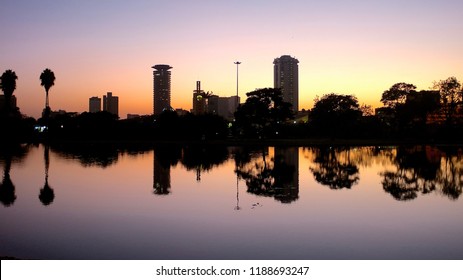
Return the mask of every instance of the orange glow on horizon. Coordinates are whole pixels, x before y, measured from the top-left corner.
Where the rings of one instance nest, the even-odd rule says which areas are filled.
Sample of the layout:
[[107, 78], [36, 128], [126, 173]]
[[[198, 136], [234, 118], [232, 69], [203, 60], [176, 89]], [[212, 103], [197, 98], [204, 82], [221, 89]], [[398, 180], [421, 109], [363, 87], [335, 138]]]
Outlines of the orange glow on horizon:
[[[315, 97], [330, 93], [351, 94], [358, 98], [359, 103], [379, 107], [382, 93], [396, 82], [414, 83], [418, 89], [428, 89], [434, 81], [454, 76], [463, 80], [461, 50], [463, 46], [463, 38], [453, 35], [463, 33], [463, 25], [459, 11], [463, 10], [463, 3], [451, 1], [421, 4], [400, 1], [348, 2], [335, 0], [323, 2], [293, 1], [292, 9], [286, 10], [288, 4], [280, 1], [250, 2], [177, 3], [173, 1], [160, 5], [156, 2], [132, 1], [130, 5], [115, 3], [109, 6], [83, 0], [78, 6], [62, 3], [53, 3], [45, 12], [41, 3], [30, 1], [28, 10], [14, 1], [2, 7], [1, 18], [7, 38], [0, 47], [0, 72], [11, 69], [18, 74], [16, 95], [21, 112], [39, 118], [44, 106], [45, 95], [38, 78], [42, 70], [48, 67], [55, 72], [56, 81], [50, 92], [51, 109], [81, 112], [88, 110], [88, 99], [93, 96], [102, 96], [108, 91], [119, 97], [120, 118], [125, 118], [127, 114], [151, 114], [153, 106], [152, 64], [168, 64], [172, 66], [172, 107], [189, 110], [192, 106], [192, 95], [196, 81], [200, 80], [205, 90], [221, 96], [231, 96], [236, 94], [236, 66], [232, 63], [239, 59], [239, 90], [241, 101], [245, 102], [245, 94], [258, 88], [273, 87], [273, 59], [282, 55], [290, 55], [299, 59], [299, 108], [311, 109]], [[195, 16], [206, 13], [205, 18]]]

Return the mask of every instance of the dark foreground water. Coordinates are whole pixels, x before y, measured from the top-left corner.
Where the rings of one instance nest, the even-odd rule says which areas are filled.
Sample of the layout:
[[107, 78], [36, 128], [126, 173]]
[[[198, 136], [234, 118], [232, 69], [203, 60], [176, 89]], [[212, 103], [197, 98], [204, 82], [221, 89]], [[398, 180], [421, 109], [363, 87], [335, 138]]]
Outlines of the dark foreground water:
[[346, 148], [324, 147], [277, 147], [163, 146], [141, 149], [122, 149], [103, 145], [78, 147], [10, 146], [1, 148], [0, 163], [3, 173], [0, 189], [0, 255], [29, 259], [463, 259], [463, 168], [462, 149], [457, 147], [364, 147]]

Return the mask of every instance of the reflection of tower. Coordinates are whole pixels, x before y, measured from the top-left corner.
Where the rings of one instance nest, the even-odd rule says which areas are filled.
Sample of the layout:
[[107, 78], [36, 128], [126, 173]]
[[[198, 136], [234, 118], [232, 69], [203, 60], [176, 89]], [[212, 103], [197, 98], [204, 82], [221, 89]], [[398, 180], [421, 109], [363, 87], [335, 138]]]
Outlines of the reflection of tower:
[[294, 112], [298, 112], [298, 65], [299, 61], [295, 58], [288, 55], [284, 55], [274, 60], [274, 87], [281, 89], [283, 96], [283, 100], [292, 104], [292, 108]]
[[279, 170], [279, 174], [275, 177], [275, 185], [280, 187], [282, 189], [276, 190], [275, 198], [285, 203], [289, 203], [299, 198], [299, 147], [275, 147], [274, 153], [275, 163], [274, 170]]
[[236, 205], [234, 209], [235, 210], [241, 210], [241, 207], [239, 205], [239, 178], [237, 173], [236, 182]]
[[173, 68], [168, 65], [159, 64], [152, 67], [154, 69], [153, 74], [153, 114], [159, 114], [166, 110], [171, 110], [171, 73], [169, 70]]
[[163, 165], [160, 160], [156, 157], [156, 151], [153, 151], [153, 185], [154, 193], [158, 195], [168, 195], [170, 192], [171, 185], [170, 174], [170, 163]]

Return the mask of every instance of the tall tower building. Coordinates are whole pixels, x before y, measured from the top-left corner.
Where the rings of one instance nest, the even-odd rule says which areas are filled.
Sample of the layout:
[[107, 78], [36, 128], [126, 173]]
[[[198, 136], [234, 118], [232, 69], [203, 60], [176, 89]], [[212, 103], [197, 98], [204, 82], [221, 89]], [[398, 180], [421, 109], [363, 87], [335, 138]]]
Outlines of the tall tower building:
[[105, 111], [109, 112], [118, 116], [118, 107], [119, 101], [117, 96], [112, 96], [112, 92], [108, 92], [106, 96], [103, 96], [103, 111]]
[[101, 110], [101, 98], [97, 97], [93, 97], [89, 98], [89, 112], [92, 113], [100, 112]]
[[167, 109], [171, 109], [171, 73], [169, 70], [173, 68], [169, 65], [159, 64], [152, 67], [154, 69], [153, 74], [153, 114], [160, 114], [163, 110]]
[[193, 105], [192, 112], [195, 114], [202, 114], [206, 113], [206, 109], [207, 105], [206, 102], [205, 93], [201, 88], [201, 82], [197, 80], [196, 85], [196, 90], [193, 91]]
[[292, 108], [294, 112], [298, 112], [298, 65], [299, 61], [295, 58], [288, 55], [284, 55], [279, 58], [274, 59], [274, 87], [281, 89], [283, 96], [283, 100], [292, 104]]

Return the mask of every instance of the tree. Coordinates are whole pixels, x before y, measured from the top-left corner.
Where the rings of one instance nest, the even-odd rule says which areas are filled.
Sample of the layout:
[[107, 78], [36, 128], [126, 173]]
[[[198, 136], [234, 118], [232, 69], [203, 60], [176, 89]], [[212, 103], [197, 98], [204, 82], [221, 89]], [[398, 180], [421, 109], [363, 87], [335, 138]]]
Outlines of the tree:
[[408, 113], [403, 113], [401, 115], [408, 114], [410, 119], [414, 122], [414, 126], [418, 125], [421, 126], [426, 126], [427, 117], [429, 114], [437, 110], [440, 106], [439, 97], [439, 93], [436, 91], [419, 91], [412, 95], [410, 95], [403, 107], [403, 111]]
[[451, 122], [453, 119], [456, 112], [456, 108], [457, 104], [462, 102], [462, 97], [463, 91], [461, 83], [454, 77], [450, 77], [445, 80], [441, 80], [437, 82], [434, 82], [433, 87], [434, 89], [439, 90], [441, 99], [442, 107], [444, 111], [446, 118], [446, 122]]
[[249, 136], [254, 135], [261, 136], [270, 134], [272, 132], [276, 133], [281, 125], [293, 118], [293, 114], [290, 103], [283, 101], [282, 93], [280, 89], [268, 88], [264, 88], [246, 94], [247, 98], [246, 102], [242, 105], [240, 105], [235, 113], [236, 124], [241, 133]]
[[48, 117], [50, 112], [49, 101], [49, 92], [50, 88], [54, 85], [55, 77], [54, 72], [51, 70], [47, 68], [40, 74], [41, 86], [45, 87], [46, 94], [45, 113], [46, 115], [44, 116]]
[[360, 109], [362, 113], [362, 116], [367, 117], [369, 117], [374, 116], [374, 112], [371, 106], [371, 105], [362, 104], [362, 107], [361, 105]]
[[2, 90], [4, 94], [5, 98], [5, 105], [4, 103], [6, 113], [9, 113], [11, 109], [11, 98], [15, 89], [16, 89], [16, 81], [18, 78], [15, 72], [11, 70], [6, 70], [0, 77], [0, 87]]
[[354, 124], [359, 120], [362, 115], [362, 112], [360, 108], [356, 97], [351, 95], [343, 95], [333, 93], [322, 96], [322, 98], [316, 98], [315, 101], [314, 107], [311, 112], [309, 118], [313, 126], [321, 133], [327, 133], [331, 136], [338, 134], [344, 135], [349, 132]]
[[383, 92], [382, 96], [381, 101], [386, 107], [395, 108], [400, 104], [404, 104], [406, 100], [408, 95], [415, 92], [416, 88], [416, 86], [412, 84], [401, 82], [402, 83], [397, 83], [392, 86], [391, 87], [391, 88]]
[[439, 99], [435, 91], [416, 91], [416, 86], [412, 84], [402, 83], [396, 83], [389, 89], [384, 92], [382, 96], [381, 101], [389, 111], [389, 120], [399, 134], [404, 135], [411, 135], [418, 136], [418, 133], [425, 133], [427, 115], [438, 109], [439, 105]]

